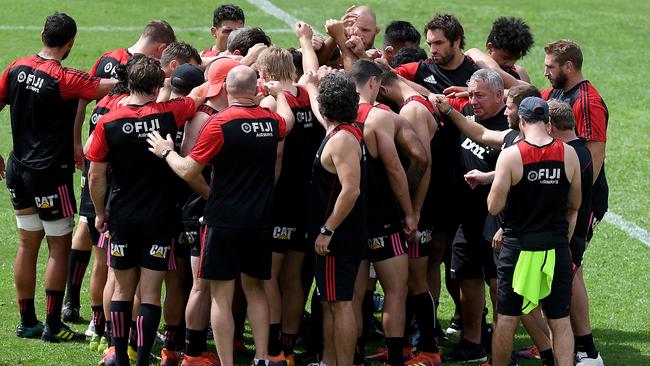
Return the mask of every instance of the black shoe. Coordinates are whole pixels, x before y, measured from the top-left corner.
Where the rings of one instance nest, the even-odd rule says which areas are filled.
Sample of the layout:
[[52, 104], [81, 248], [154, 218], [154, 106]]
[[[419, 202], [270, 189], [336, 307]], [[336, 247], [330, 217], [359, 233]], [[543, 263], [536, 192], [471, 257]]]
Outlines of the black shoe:
[[462, 319], [463, 318], [455, 319], [457, 318], [452, 318], [446, 331], [447, 335], [452, 335], [459, 334], [463, 328]]
[[60, 322], [58, 329], [52, 329], [49, 325], [45, 324], [44, 330], [42, 334], [41, 339], [47, 342], [57, 343], [64, 342], [70, 342], [85, 341], [86, 337], [84, 333], [75, 332], [70, 329], [66, 324]]
[[437, 320], [436, 322], [436, 326], [434, 329], [434, 337], [437, 339], [438, 343], [445, 342], [448, 340], [448, 337], [441, 327], [440, 323]]
[[453, 349], [448, 353], [442, 355], [443, 362], [454, 362], [458, 363], [473, 362], [483, 362], [487, 361], [487, 356], [481, 344], [475, 344], [468, 341], [464, 339], [461, 339], [460, 343]]
[[62, 321], [66, 322], [77, 323], [80, 321], [80, 306], [74, 304], [70, 302], [67, 302], [63, 308], [61, 313]]
[[43, 332], [44, 327], [42, 322], [38, 321], [34, 326], [30, 327], [25, 326], [21, 321], [16, 328], [16, 336], [23, 338], [40, 338]]

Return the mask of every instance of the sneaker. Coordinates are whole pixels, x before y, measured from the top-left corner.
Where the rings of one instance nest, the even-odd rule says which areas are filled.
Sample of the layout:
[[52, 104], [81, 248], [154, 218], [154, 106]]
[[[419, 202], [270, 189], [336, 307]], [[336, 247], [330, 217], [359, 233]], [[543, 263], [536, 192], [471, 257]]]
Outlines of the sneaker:
[[64, 306], [61, 313], [62, 321], [66, 322], [77, 323], [79, 322], [80, 318], [80, 306], [78, 305], [72, 304], [71, 302], [67, 302]]
[[42, 335], [44, 328], [43, 323], [39, 321], [35, 325], [31, 327], [27, 327], [21, 322], [17, 325], [16, 330], [16, 336], [23, 338], [38, 338]]
[[[131, 363], [136, 363], [137, 361], [137, 351], [138, 350], [134, 349], [130, 344], [127, 349], [128, 357]], [[149, 356], [148, 363], [151, 365], [157, 364], [160, 362], [160, 358], [150, 353]]]
[[443, 356], [442, 359], [445, 362], [455, 362], [459, 363], [472, 362], [483, 362], [487, 361], [487, 356], [483, 348], [480, 344], [474, 344], [464, 339], [461, 339], [460, 343], [453, 349], [448, 353]]
[[[220, 366], [220, 363], [215, 364], [207, 357], [202, 354], [201, 356], [196, 356], [194, 357], [185, 355], [181, 364], [181, 366]], [[208, 353], [207, 351], [203, 354]]]
[[295, 360], [295, 356], [294, 354], [290, 354], [286, 356], [286, 358], [287, 366], [296, 366]]
[[109, 347], [108, 346], [108, 339], [104, 336], [102, 336], [97, 347], [97, 352], [102, 353], [106, 351]]
[[601, 353], [598, 353], [596, 358], [589, 358], [586, 352], [578, 352], [575, 356], [576, 366], [604, 366], [604, 362], [600, 354]]
[[269, 361], [269, 366], [287, 366], [287, 362], [283, 351], [281, 351], [277, 356], [273, 356], [269, 355], [268, 357]]
[[91, 320], [86, 331], [85, 330], [85, 334], [87, 337], [91, 337], [94, 333], [95, 335], [95, 326], [93, 321]]
[[99, 364], [101, 366], [112, 366], [116, 364], [116, 360], [117, 360], [115, 351], [115, 347], [109, 347], [103, 354], [102, 359]]
[[441, 355], [440, 351], [436, 353], [420, 352], [414, 357], [404, 363], [404, 366], [438, 366], [442, 364]]
[[[381, 346], [377, 348], [376, 353], [365, 358], [369, 362], [388, 362], [388, 351], [386, 346]], [[405, 346], [403, 349], [403, 360], [407, 360], [412, 357], [413, 347], [409, 346]]]
[[58, 331], [52, 330], [46, 323], [42, 334], [41, 339], [46, 342], [58, 343], [63, 342], [70, 342], [85, 341], [86, 337], [85, 334], [73, 331], [65, 324], [61, 322]]
[[536, 346], [532, 345], [532, 346], [522, 348], [516, 351], [516, 357], [518, 358], [531, 359], [540, 359], [540, 354], [538, 349]]
[[175, 351], [167, 349], [168, 348], [163, 348], [161, 351], [161, 359], [160, 366], [178, 366], [179, 362], [179, 359]]
[[463, 327], [462, 322], [462, 318], [456, 319], [457, 318], [452, 318], [446, 331], [447, 335], [452, 335], [459, 334]]
[[210, 366], [219, 366], [221, 365], [220, 360], [216, 354], [209, 352], [205, 351], [207, 352], [203, 352], [201, 356], [202, 357], [208, 360]]
[[89, 344], [89, 349], [92, 351], [97, 351], [100, 341], [101, 337], [100, 336], [96, 334], [92, 334]]

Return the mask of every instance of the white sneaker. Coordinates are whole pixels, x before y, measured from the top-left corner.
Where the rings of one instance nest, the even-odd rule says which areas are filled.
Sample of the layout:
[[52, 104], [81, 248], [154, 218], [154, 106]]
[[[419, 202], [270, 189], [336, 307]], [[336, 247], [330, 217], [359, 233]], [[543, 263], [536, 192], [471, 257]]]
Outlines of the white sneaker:
[[578, 352], [575, 357], [576, 362], [576, 366], [604, 366], [604, 362], [599, 353], [598, 354], [596, 358], [589, 358], [586, 352]]
[[95, 333], [95, 326], [93, 321], [91, 320], [86, 331], [85, 330], [85, 335], [88, 337], [92, 337]]

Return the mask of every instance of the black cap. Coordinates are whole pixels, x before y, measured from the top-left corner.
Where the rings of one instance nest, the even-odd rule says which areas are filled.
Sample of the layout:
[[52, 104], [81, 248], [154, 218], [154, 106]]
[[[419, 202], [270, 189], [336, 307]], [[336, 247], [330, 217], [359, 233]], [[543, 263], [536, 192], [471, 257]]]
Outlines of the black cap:
[[200, 68], [195, 65], [187, 63], [189, 64], [183, 64], [177, 67], [173, 72], [171, 78], [171, 85], [175, 88], [184, 91], [188, 92], [205, 82], [204, 76], [204, 72]]
[[548, 122], [549, 118], [549, 108], [547, 103], [542, 99], [538, 97], [527, 97], [521, 101], [518, 112], [519, 116], [523, 117], [527, 120], [532, 120], [539, 121]]

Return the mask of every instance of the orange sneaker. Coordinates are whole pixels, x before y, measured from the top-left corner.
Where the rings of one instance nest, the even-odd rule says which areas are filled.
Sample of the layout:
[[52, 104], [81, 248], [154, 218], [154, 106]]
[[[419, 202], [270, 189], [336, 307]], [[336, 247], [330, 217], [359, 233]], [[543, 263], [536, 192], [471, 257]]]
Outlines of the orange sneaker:
[[404, 366], [438, 366], [442, 364], [440, 352], [435, 353], [425, 352], [419, 352], [416, 356], [405, 362]]
[[179, 360], [177, 354], [173, 351], [166, 348], [161, 349], [161, 357], [160, 366], [178, 366], [179, 362]]
[[215, 366], [221, 366], [220, 360], [216, 354], [209, 352], [203, 352], [201, 356], [208, 359], [211, 363], [210, 365]]
[[282, 351], [277, 356], [273, 356], [269, 355], [268, 354], [269, 366], [287, 366], [287, 361], [283, 351]]
[[220, 363], [213, 363], [204, 353], [200, 356], [196, 356], [194, 357], [185, 355], [181, 364], [181, 366], [220, 366]]

